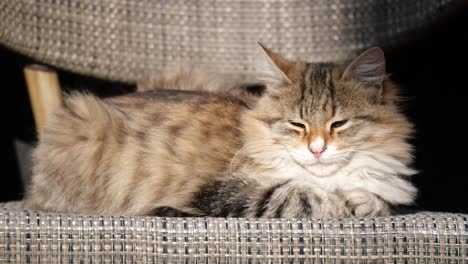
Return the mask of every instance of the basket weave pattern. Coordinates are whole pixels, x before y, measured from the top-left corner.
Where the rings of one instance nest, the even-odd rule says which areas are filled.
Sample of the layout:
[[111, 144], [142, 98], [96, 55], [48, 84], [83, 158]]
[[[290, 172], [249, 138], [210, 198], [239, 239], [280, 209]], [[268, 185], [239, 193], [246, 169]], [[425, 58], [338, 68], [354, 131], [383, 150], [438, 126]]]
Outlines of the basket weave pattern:
[[441, 8], [453, 0], [311, 0], [254, 0], [250, 1], [236, 0], [174, 0], [168, 1], [136, 0], [82, 0], [78, 1], [60, 0], [1, 0], [0, 5], [0, 43], [10, 48], [49, 64], [77, 72], [104, 78], [132, 82], [142, 79], [149, 73], [158, 71], [169, 64], [189, 62], [198, 65], [206, 65], [220, 72], [247, 75], [251, 72], [256, 50], [256, 41], [261, 41], [269, 47], [287, 57], [298, 58], [314, 62], [339, 61], [350, 58], [362, 49], [375, 45], [388, 45], [400, 40], [401, 34], [419, 28], [437, 15]]
[[[287, 57], [298, 58], [314, 62], [346, 60], [364, 48], [375, 45], [388, 45], [400, 40], [404, 34], [420, 27], [430, 20], [446, 5], [454, 0], [331, 0], [241, 0], [171, 1], [131, 0], [0, 0], [0, 44], [49, 64], [79, 73], [115, 80], [134, 82], [173, 63], [187, 63], [207, 65], [220, 72], [247, 75], [251, 72], [258, 40]], [[437, 213], [424, 213], [383, 218], [304, 219], [167, 218], [127, 216], [94, 216], [39, 212], [23, 209], [11, 203], [0, 205], [0, 263], [108, 263], [119, 262], [142, 263], [468, 263], [468, 215]]]
[[433, 213], [424, 213], [383, 218], [309, 219], [240, 219], [208, 218], [179, 218], [96, 216], [62, 214], [3, 208], [0, 212], [0, 262], [33, 262], [54, 263], [60, 261], [64, 262], [83, 263], [123, 262], [142, 263], [468, 263], [468, 215]]

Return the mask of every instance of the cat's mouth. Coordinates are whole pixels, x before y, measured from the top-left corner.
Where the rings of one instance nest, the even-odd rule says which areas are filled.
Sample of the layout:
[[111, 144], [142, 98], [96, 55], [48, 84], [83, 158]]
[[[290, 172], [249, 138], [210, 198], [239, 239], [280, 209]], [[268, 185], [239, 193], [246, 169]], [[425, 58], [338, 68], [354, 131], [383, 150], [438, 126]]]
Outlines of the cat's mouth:
[[343, 165], [349, 163], [351, 157], [344, 157], [343, 155], [335, 154], [331, 156], [323, 156], [319, 158], [313, 157], [315, 156], [311, 154], [313, 153], [309, 153], [306, 151], [300, 152], [302, 151], [289, 150], [291, 149], [285, 148], [288, 153], [290, 158], [294, 160], [294, 161], [302, 164], [305, 166], [318, 166], [316, 165], [325, 166]]
[[299, 153], [296, 151], [291, 150], [286, 147], [285, 146], [285, 150], [288, 155], [290, 160], [295, 164], [300, 167], [308, 174], [318, 177], [327, 177], [333, 175], [339, 171], [348, 164], [350, 163], [351, 157], [342, 157], [339, 155], [334, 155], [333, 157], [319, 158], [320, 159], [314, 158], [312, 154], [310, 156], [303, 153]]
[[302, 163], [305, 166], [313, 168], [316, 167], [323, 167], [332, 166], [339, 167], [343, 167], [347, 164], [349, 163], [345, 161], [346, 160], [335, 158], [337, 159], [316, 159], [309, 162], [302, 162], [296, 159], [296, 162]]
[[302, 168], [307, 174], [317, 177], [326, 177], [334, 175], [344, 167], [347, 165], [345, 164], [340, 161], [324, 161], [316, 160], [315, 162], [311, 163], [304, 163], [299, 161], [293, 157], [292, 158], [293, 162], [298, 166]]

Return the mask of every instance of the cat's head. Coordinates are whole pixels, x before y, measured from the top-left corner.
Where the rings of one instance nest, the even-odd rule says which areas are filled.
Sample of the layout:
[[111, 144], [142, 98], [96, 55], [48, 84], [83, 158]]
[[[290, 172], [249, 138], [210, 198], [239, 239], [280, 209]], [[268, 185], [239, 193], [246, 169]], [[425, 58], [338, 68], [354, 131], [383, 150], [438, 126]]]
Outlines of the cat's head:
[[[385, 70], [385, 60], [383, 51], [379, 48], [368, 49], [347, 65], [317, 64], [288, 60], [261, 46], [262, 54], [257, 66], [258, 76], [266, 85], [266, 92], [259, 100], [250, 113], [252, 124], [246, 127], [248, 144], [245, 148], [249, 155], [261, 163], [269, 163], [273, 166], [290, 166], [294, 164], [303, 168], [318, 176], [323, 177], [330, 175], [356, 160], [362, 161], [376, 159], [376, 167], [392, 164], [398, 164], [404, 167], [411, 161], [411, 147], [407, 142], [412, 132], [412, 126], [399, 110], [397, 105], [399, 97], [396, 86], [389, 80]], [[378, 165], [378, 160], [385, 164]]]

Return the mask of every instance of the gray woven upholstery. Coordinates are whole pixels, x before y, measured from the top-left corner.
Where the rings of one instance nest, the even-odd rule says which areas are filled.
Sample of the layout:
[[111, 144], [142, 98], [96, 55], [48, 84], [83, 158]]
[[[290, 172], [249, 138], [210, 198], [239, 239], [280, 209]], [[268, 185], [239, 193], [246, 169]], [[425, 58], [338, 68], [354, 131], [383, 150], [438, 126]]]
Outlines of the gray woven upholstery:
[[[0, 44], [49, 64], [80, 73], [109, 79], [133, 82], [172, 63], [183, 62], [207, 65], [223, 73], [248, 74], [251, 70], [257, 40], [288, 57], [298, 57], [310, 61], [340, 61], [355, 55], [361, 49], [375, 45], [389, 45], [401, 40], [405, 34], [420, 27], [436, 16], [451, 0], [250, 0], [185, 1], [179, 0], [0, 0]], [[428, 213], [371, 219], [263, 219], [177, 218], [94, 216], [39, 212], [22, 209], [20, 203], [0, 204], [0, 263], [109, 263], [118, 262], [141, 263], [468, 263], [468, 216], [458, 214]]]
[[468, 263], [468, 215], [433, 213], [424, 213], [383, 218], [348, 219], [235, 219], [213, 218], [168, 218], [146, 217], [94, 216], [48, 213], [8, 208], [0, 205], [0, 262], [34, 263], [41, 261], [45, 263], [65, 262], [76, 263], [128, 262], [137, 263]]
[[77, 72], [100, 77], [131, 82], [141, 79], [149, 72], [155, 72], [172, 63], [181, 62], [190, 62], [197, 65], [205, 64], [221, 72], [244, 74], [251, 72], [257, 40], [288, 57], [295, 57], [315, 62], [343, 60], [355, 55], [359, 50], [375, 45], [389, 45], [400, 40], [406, 33], [416, 29], [434, 19], [447, 4], [456, 0], [238, 0], [78, 0], [0, 0], [0, 44], [47, 63]]

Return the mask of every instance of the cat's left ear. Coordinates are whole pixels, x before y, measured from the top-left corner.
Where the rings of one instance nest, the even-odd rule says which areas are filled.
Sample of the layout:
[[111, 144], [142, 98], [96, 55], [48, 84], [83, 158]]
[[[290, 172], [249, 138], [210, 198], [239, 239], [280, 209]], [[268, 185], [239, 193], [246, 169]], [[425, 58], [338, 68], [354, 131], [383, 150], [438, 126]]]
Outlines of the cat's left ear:
[[293, 63], [283, 58], [279, 55], [268, 49], [259, 42], [258, 43], [260, 47], [259, 51], [257, 55], [256, 66], [257, 74], [259, 79], [265, 82], [265, 84], [274, 86], [284, 82], [288, 82], [291, 83], [291, 79], [288, 75], [293, 67]]
[[351, 62], [342, 75], [342, 79], [353, 79], [361, 82], [366, 85], [366, 87], [378, 89], [381, 92], [383, 82], [386, 76], [384, 52], [379, 47], [374, 47], [365, 51], [355, 59]]

